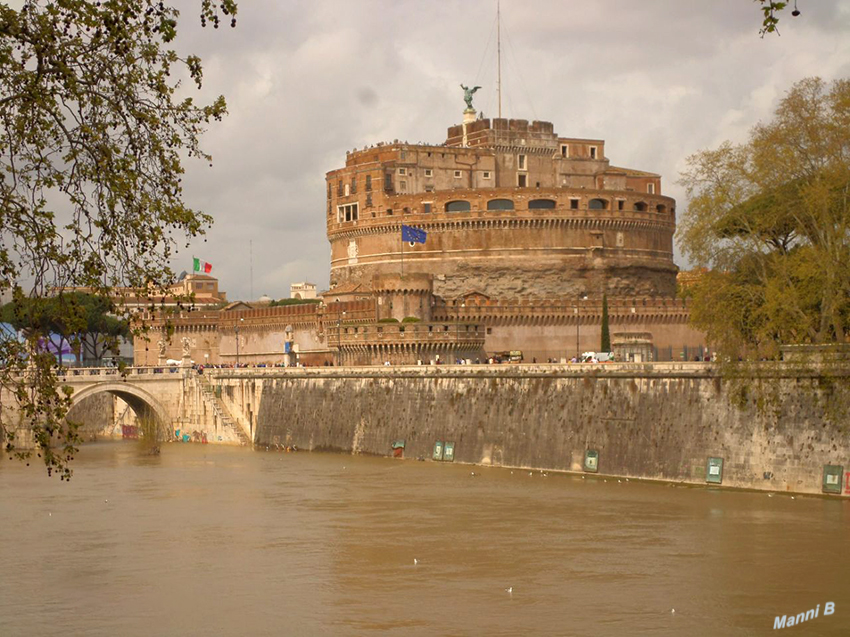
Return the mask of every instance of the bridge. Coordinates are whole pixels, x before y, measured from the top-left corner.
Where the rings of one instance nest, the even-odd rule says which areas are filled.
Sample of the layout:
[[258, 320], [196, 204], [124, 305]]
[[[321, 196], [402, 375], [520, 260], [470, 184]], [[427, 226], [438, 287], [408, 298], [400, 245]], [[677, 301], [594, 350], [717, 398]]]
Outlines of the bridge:
[[[164, 437], [170, 437], [177, 429], [187, 433], [205, 434], [208, 441], [251, 445], [251, 439], [246, 435], [237, 421], [232, 418], [206, 377], [198, 374], [194, 369], [178, 366], [144, 366], [121, 369], [113, 368], [64, 368], [59, 376], [59, 385], [70, 387], [73, 391], [71, 397], [73, 409], [88, 399], [103, 394], [115, 396], [125, 403], [137, 421], [143, 419], [155, 421]], [[17, 427], [16, 438], [22, 447], [29, 438], [24, 427]], [[15, 402], [4, 389], [2, 403], [7, 410]], [[113, 423], [104, 422], [103, 429], [109, 428]]]

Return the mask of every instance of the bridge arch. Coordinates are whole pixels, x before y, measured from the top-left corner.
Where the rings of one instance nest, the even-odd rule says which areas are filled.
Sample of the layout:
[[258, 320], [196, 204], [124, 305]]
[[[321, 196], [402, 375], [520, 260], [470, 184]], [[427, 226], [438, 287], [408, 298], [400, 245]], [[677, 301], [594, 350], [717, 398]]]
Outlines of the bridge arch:
[[147, 391], [129, 383], [117, 382], [103, 382], [90, 385], [72, 394], [72, 407], [88, 398], [101, 393], [109, 393], [117, 396], [129, 405], [138, 418], [154, 418], [161, 429], [167, 429], [172, 422], [168, 411], [157, 398]]

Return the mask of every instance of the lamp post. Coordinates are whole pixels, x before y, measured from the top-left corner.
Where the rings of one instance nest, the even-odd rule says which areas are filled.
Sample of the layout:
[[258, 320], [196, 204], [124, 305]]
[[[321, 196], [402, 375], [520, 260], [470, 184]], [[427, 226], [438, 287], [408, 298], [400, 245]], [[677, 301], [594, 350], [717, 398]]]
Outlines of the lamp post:
[[239, 332], [239, 327], [242, 322], [244, 322], [244, 318], [240, 318], [238, 322], [235, 327], [236, 341], [236, 367], [239, 368], [239, 355], [240, 351]]
[[576, 362], [581, 362], [580, 355], [580, 302], [586, 300], [587, 300], [587, 295], [581, 295], [578, 299], [574, 308], [574, 312], [576, 316]]

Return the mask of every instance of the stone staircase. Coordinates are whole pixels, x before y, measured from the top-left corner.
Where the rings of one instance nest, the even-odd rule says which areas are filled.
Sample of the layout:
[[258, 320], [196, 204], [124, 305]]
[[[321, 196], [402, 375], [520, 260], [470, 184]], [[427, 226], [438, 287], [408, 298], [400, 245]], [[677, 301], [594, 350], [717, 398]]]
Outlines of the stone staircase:
[[230, 428], [236, 435], [243, 446], [251, 446], [253, 443], [242, 427], [231, 415], [229, 411], [219, 396], [215, 393], [215, 388], [206, 376], [200, 375], [195, 377], [199, 384], [204, 401], [210, 406], [224, 427]]

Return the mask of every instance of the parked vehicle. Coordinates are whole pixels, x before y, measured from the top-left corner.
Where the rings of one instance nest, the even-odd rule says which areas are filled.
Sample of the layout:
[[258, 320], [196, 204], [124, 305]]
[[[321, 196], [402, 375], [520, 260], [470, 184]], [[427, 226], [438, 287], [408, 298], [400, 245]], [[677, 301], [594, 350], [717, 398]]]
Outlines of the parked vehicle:
[[581, 362], [590, 363], [598, 363], [615, 362], [614, 354], [610, 352], [591, 352], [582, 352]]
[[494, 353], [492, 359], [493, 357], [494, 362], [501, 363], [521, 363], [523, 360], [523, 355], [521, 350], [513, 350], [511, 351], [503, 351]]

